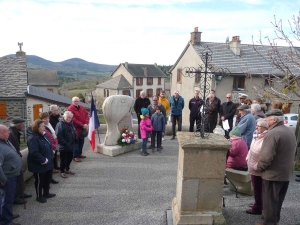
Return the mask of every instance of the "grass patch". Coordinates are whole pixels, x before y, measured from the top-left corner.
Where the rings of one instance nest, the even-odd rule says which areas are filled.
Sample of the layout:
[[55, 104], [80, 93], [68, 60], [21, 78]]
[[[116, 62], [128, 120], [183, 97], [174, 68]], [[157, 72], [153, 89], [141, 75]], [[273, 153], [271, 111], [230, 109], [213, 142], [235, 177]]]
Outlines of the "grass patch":
[[[104, 117], [102, 116], [97, 117], [99, 118], [99, 120], [100, 124], [106, 124], [106, 121]], [[102, 125], [100, 125], [100, 126], [101, 126]]]
[[27, 145], [27, 143], [23, 141], [21, 141], [20, 146], [21, 147], [26, 147]]

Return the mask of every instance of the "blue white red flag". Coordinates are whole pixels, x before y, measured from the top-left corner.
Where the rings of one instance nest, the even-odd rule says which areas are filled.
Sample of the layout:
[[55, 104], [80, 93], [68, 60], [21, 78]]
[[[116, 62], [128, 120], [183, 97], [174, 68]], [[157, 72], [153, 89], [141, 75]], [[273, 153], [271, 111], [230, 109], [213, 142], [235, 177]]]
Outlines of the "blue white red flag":
[[88, 136], [90, 143], [91, 146], [93, 151], [94, 151], [96, 144], [95, 135], [96, 131], [100, 125], [98, 117], [97, 112], [94, 101], [93, 96], [91, 93], [92, 98], [91, 101], [91, 102], [90, 120], [89, 121], [89, 131]]

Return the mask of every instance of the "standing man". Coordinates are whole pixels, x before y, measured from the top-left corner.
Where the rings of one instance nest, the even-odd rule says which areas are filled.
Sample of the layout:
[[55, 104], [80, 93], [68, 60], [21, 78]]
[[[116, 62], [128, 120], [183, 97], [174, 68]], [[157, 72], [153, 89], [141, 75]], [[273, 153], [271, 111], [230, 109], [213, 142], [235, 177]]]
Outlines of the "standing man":
[[146, 108], [150, 105], [150, 101], [149, 98], [147, 98], [144, 91], [141, 91], [140, 93], [140, 97], [136, 99], [134, 105], [134, 109], [137, 115], [138, 123], [138, 138], [141, 139], [140, 128], [140, 122], [141, 120], [140, 115], [143, 115], [141, 114], [141, 110], [142, 108]]
[[182, 111], [184, 107], [184, 99], [179, 95], [179, 91], [177, 90], [176, 89], [173, 96], [171, 96], [169, 100], [171, 109], [172, 130], [172, 136], [171, 140], [174, 140], [176, 135], [175, 130], [176, 122], [177, 120], [178, 126], [178, 131], [181, 131], [182, 127]]
[[[21, 118], [14, 118], [11, 122], [9, 129], [10, 132], [8, 140], [9, 140], [16, 150], [20, 157], [22, 157], [22, 155], [20, 151], [20, 139], [21, 133], [20, 133], [24, 128], [24, 124], [25, 120]], [[14, 200], [14, 204], [23, 204], [27, 202], [23, 200], [23, 195], [25, 199], [33, 196], [30, 194], [24, 193], [24, 189], [25, 187], [23, 170], [21, 168], [20, 174], [17, 178]], [[21, 161], [22, 163], [22, 158]]]
[[211, 133], [212, 133], [216, 126], [216, 123], [218, 115], [218, 101], [215, 100], [215, 96], [213, 94], [209, 94], [205, 104], [205, 131]]
[[222, 125], [222, 121], [228, 120], [229, 125], [230, 129], [229, 130], [225, 130], [225, 136], [228, 140], [229, 138], [229, 134], [232, 129], [233, 125], [233, 119], [236, 111], [236, 107], [234, 103], [232, 101], [232, 94], [230, 93], [229, 92], [226, 96], [226, 102], [222, 103], [222, 104], [220, 108], [220, 116], [221, 120], [220, 121]]
[[77, 132], [78, 143], [77, 146], [74, 151], [73, 156], [75, 162], [81, 162], [81, 158], [86, 158], [86, 156], [82, 155], [82, 151], [84, 143], [84, 138], [81, 138], [81, 130], [86, 129], [84, 130], [88, 130], [89, 116], [89, 115], [85, 108], [84, 107], [79, 105], [79, 98], [76, 96], [72, 98], [72, 105], [69, 106], [67, 110], [67, 111], [71, 111], [73, 113], [73, 117], [72, 120], [76, 128]]
[[[216, 98], [216, 94], [215, 90], [212, 89], [210, 92], [211, 95], [212, 93], [215, 97], [214, 100], [217, 104], [217, 114], [221, 114], [220, 113], [221, 101], [217, 96]], [[214, 130], [216, 126], [218, 121], [218, 115], [217, 115], [215, 119], [215, 127], [213, 128]]]
[[261, 172], [261, 174], [263, 185], [262, 196], [263, 194], [264, 225], [278, 224], [280, 219], [280, 214], [283, 202], [289, 185], [289, 181], [293, 178], [294, 170], [294, 157], [296, 146], [296, 141], [294, 133], [289, 128], [284, 125], [284, 116], [281, 110], [275, 109], [266, 113], [266, 121], [269, 128], [265, 136], [261, 149], [259, 160], [257, 166], [257, 170]]
[[[166, 97], [165, 91], [163, 90], [161, 90], [160, 95], [158, 99], [158, 102], [164, 106], [165, 107], [166, 115], [165, 120], [165, 124], [167, 125], [168, 117], [170, 110], [170, 104], [167, 98]], [[162, 141], [166, 140], [164, 139], [165, 133], [165, 129], [164, 131], [162, 137]], [[165, 128], [166, 128], [166, 126], [164, 127]]]
[[[56, 105], [50, 105], [49, 117], [50, 123], [52, 127], [54, 130], [55, 131], [57, 123], [59, 122], [60, 114], [59, 116], [58, 106]], [[56, 149], [54, 154], [53, 161], [54, 168], [53, 173], [54, 173], [61, 168], [58, 165], [57, 159], [57, 155], [58, 149]], [[52, 184], [54, 180], [51, 180]]]
[[0, 191], [2, 196], [4, 196], [1, 202], [1, 207], [0, 224], [7, 225], [18, 225], [12, 222], [13, 217], [15, 217], [12, 212], [12, 207], [14, 199], [17, 177], [19, 176], [22, 165], [21, 157], [13, 146], [8, 139], [9, 137], [9, 130], [5, 125], [0, 124], [0, 150], [1, 148], [0, 155]]
[[249, 106], [246, 104], [245, 104], [238, 107], [237, 110], [239, 110], [239, 113], [241, 116], [240, 120], [237, 126], [241, 129], [240, 130], [242, 137], [245, 141], [247, 143], [248, 149], [249, 150], [253, 138], [253, 134], [256, 128], [256, 122], [255, 118], [250, 111]]
[[[239, 99], [240, 103], [239, 103], [238, 107], [242, 105], [246, 104], [245, 101], [247, 97], [247, 95], [245, 94], [240, 94]], [[235, 126], [237, 126], [240, 120], [241, 116], [241, 115], [237, 109], [236, 113], [237, 113]]]
[[201, 122], [201, 118], [200, 109], [204, 102], [199, 96], [199, 90], [195, 90], [194, 94], [194, 98], [190, 99], [189, 103], [190, 117], [190, 123], [189, 132], [194, 132], [194, 125], [196, 121], [196, 130], [197, 132], [200, 131]]

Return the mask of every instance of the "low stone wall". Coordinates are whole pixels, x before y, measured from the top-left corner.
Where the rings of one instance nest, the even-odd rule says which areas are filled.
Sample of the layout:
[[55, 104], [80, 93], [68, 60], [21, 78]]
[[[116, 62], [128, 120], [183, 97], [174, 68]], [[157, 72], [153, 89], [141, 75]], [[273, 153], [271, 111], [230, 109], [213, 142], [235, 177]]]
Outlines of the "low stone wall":
[[[238, 192], [241, 193], [249, 195], [253, 195], [253, 188], [251, 184], [251, 177], [248, 171], [242, 171], [236, 170], [229, 168], [228, 167], [225, 171], [227, 178], [231, 180], [231, 181], [236, 187]], [[229, 183], [230, 190], [235, 191], [235, 188], [231, 185], [233, 184]]]
[[28, 148], [27, 148], [23, 150], [21, 150], [22, 158], [22, 167], [24, 175], [24, 179], [25, 181], [29, 179], [29, 178], [33, 176], [33, 173], [29, 172], [28, 169], [27, 159], [28, 155]]

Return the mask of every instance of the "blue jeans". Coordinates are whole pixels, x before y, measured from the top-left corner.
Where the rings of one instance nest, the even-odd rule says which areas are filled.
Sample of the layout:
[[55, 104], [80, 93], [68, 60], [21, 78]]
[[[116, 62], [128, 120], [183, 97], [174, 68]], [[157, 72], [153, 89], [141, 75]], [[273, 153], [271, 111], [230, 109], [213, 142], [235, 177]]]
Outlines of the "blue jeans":
[[0, 224], [3, 225], [8, 225], [11, 223], [13, 215], [12, 210], [16, 185], [17, 179], [18, 176], [15, 177], [7, 178], [7, 180], [4, 186], [0, 187], [0, 190], [4, 196], [4, 201], [1, 201], [1, 209], [2, 213], [0, 216]]
[[84, 139], [81, 139], [79, 138], [75, 148], [73, 152], [73, 158], [78, 158], [81, 154], [82, 156], [82, 151], [84, 143]]
[[148, 138], [143, 138], [142, 141], [142, 150], [143, 152], [147, 152], [147, 142]]

